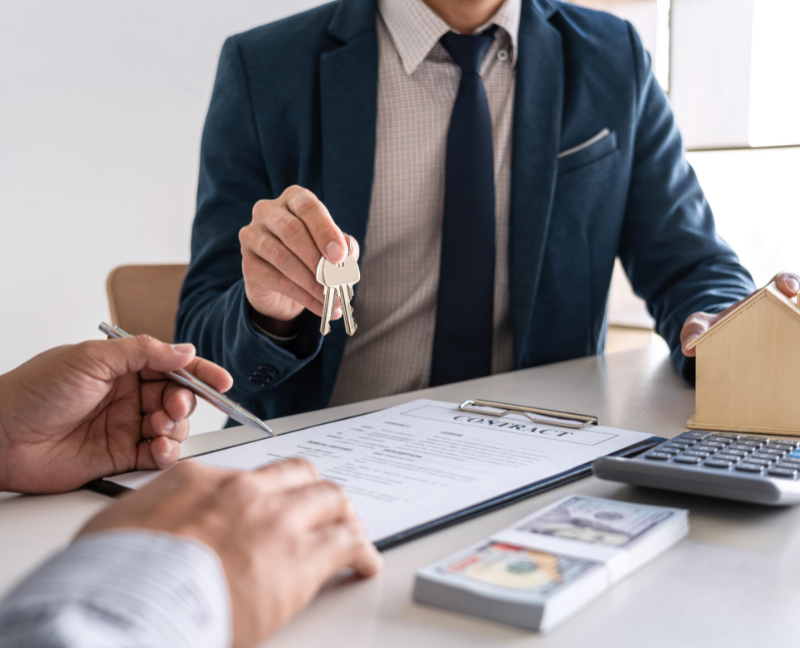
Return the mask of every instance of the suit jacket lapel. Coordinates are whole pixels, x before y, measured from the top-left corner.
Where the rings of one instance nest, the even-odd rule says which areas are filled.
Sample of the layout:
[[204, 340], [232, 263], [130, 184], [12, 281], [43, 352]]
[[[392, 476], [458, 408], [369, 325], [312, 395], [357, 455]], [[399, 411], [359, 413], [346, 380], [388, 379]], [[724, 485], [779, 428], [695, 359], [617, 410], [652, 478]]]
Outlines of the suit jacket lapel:
[[509, 268], [515, 367], [519, 368], [528, 351], [527, 333], [538, 286], [556, 183], [557, 157], [559, 146], [564, 85], [564, 63], [560, 33], [547, 21], [556, 9], [545, 0], [523, 0], [519, 32], [513, 131], [512, 180], [510, 211]]
[[[334, 39], [334, 46], [320, 56], [321, 147], [322, 153], [322, 199], [334, 219], [343, 231], [354, 236], [360, 243], [363, 251], [373, 181], [376, 133], [378, 59], [375, 0], [342, 0], [327, 31]], [[346, 339], [342, 326], [334, 327], [326, 343], [325, 364], [326, 384], [332, 389], [344, 349]]]
[[320, 56], [320, 81], [323, 187], [323, 200], [342, 230], [353, 235], [363, 245], [373, 181], [376, 134], [378, 54], [375, 24], [376, 8], [374, 0], [343, 0], [329, 28], [329, 33], [343, 42]]

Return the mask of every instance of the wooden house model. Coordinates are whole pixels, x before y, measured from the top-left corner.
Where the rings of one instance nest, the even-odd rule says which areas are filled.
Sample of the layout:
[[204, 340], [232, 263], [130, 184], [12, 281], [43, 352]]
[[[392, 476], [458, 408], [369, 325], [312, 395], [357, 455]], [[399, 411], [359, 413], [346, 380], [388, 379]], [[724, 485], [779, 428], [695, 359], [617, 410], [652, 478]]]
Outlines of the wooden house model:
[[696, 349], [696, 414], [687, 423], [687, 427], [695, 429], [800, 435], [800, 308], [772, 283], [755, 293], [687, 346]]

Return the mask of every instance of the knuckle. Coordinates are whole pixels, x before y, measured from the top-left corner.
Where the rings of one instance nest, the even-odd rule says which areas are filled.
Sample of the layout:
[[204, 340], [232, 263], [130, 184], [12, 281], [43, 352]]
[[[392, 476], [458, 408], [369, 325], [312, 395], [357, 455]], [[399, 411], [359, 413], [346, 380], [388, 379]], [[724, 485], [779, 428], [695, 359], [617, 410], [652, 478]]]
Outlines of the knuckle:
[[141, 334], [136, 336], [137, 341], [141, 347], [145, 352], [154, 350], [155, 349], [162, 344], [162, 343], [157, 340], [149, 334]]
[[306, 190], [298, 185], [294, 184], [287, 187], [283, 192], [281, 197], [287, 200], [295, 199], [301, 196]]
[[315, 480], [319, 480], [319, 475], [313, 464], [307, 460], [299, 457], [293, 457], [282, 462], [283, 466], [292, 471], [303, 472], [310, 473]]
[[688, 327], [697, 326], [701, 326], [703, 321], [703, 315], [699, 313], [691, 314], [684, 324]]
[[343, 488], [337, 484], [331, 481], [323, 481], [319, 483], [319, 487], [321, 490], [337, 500], [340, 506], [345, 506], [349, 504], [349, 500]]
[[249, 224], [248, 226], [242, 227], [239, 231], [239, 240], [242, 247], [248, 247], [251, 237], [251, 228]]
[[293, 290], [295, 285], [284, 273], [279, 273], [276, 279], [276, 284], [279, 291], [285, 294]]
[[252, 214], [253, 220], [256, 220], [264, 216], [269, 210], [271, 206], [272, 201], [263, 199], [256, 202], [253, 207]]
[[311, 214], [319, 208], [320, 202], [318, 198], [311, 192], [304, 192], [297, 196], [295, 203], [298, 216], [305, 216]]
[[248, 255], [243, 255], [242, 262], [242, 269], [245, 281], [247, 281], [253, 270], [253, 263], [252, 258]]
[[287, 241], [294, 241], [301, 240], [306, 232], [307, 231], [305, 225], [297, 218], [289, 217], [288, 214], [282, 223], [281, 230], [283, 235]]
[[170, 470], [170, 474], [183, 483], [188, 485], [193, 484], [202, 480], [205, 474], [204, 466], [198, 462], [194, 461], [184, 461], [178, 463]]
[[223, 487], [230, 493], [233, 500], [249, 500], [253, 490], [252, 480], [248, 472], [240, 471], [236, 471], [226, 476], [223, 480]]
[[268, 253], [268, 258], [271, 264], [277, 267], [285, 267], [290, 260], [291, 255], [288, 249], [281, 244], [276, 242], [270, 246]]

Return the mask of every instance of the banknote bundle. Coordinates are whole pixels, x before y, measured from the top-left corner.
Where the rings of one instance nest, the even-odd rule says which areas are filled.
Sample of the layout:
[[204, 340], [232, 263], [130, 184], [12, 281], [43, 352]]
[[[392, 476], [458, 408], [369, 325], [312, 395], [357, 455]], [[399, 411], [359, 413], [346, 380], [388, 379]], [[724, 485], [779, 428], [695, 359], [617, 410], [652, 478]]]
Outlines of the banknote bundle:
[[478, 616], [542, 631], [548, 630], [579, 610], [614, 584], [671, 547], [688, 534], [688, 512], [684, 510], [636, 504], [571, 494], [463, 551], [419, 570], [415, 577], [414, 600]]

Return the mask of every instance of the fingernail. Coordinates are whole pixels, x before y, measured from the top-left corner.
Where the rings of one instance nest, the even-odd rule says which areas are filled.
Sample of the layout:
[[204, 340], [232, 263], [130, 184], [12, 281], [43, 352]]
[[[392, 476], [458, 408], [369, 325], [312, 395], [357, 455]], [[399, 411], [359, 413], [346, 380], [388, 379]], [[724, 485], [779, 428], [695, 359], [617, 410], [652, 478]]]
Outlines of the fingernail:
[[333, 241], [327, 245], [326, 250], [326, 254], [329, 260], [336, 263], [340, 262], [345, 258], [346, 252], [343, 247], [337, 242]]
[[690, 342], [691, 342], [699, 336], [698, 334], [691, 334], [684, 340], [683, 344], [683, 348], [686, 349]]
[[335, 309], [334, 310], [334, 318], [338, 318], [342, 316], [342, 312], [341, 308], [337, 308]]
[[172, 348], [176, 351], [181, 354], [189, 354], [194, 353], [195, 349], [194, 345], [190, 343], [182, 343], [180, 344], [172, 345]]
[[167, 424], [165, 426], [165, 431], [169, 432], [175, 429], [176, 425], [175, 421], [171, 419], [169, 419]]
[[800, 292], [800, 282], [794, 277], [787, 278], [785, 283], [790, 290], [795, 293]]

